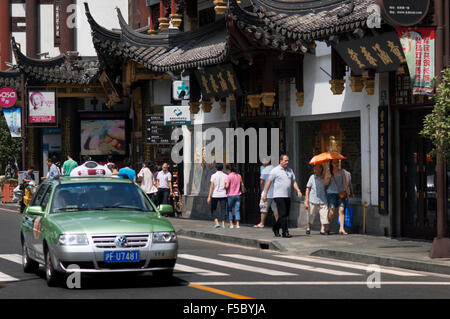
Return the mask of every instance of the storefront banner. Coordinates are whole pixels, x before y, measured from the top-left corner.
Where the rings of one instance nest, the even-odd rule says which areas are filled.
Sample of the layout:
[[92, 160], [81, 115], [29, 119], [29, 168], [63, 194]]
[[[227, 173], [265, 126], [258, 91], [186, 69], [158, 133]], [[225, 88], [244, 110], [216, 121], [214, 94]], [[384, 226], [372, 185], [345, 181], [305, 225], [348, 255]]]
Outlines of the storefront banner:
[[55, 96], [55, 92], [45, 92], [31, 91], [28, 93], [29, 101], [29, 109], [28, 119], [30, 124], [39, 123], [56, 123], [56, 113]]
[[7, 87], [0, 89], [0, 106], [4, 108], [8, 108], [14, 106], [17, 100], [17, 94], [14, 89]]
[[10, 130], [10, 133], [12, 137], [21, 137], [21, 108], [10, 108], [6, 109], [6, 107], [3, 111], [7, 124]]
[[413, 94], [418, 95], [430, 95], [434, 93], [434, 87], [433, 83], [434, 73], [435, 37], [433, 28], [403, 28], [397, 27], [396, 29], [405, 54], [410, 75]]

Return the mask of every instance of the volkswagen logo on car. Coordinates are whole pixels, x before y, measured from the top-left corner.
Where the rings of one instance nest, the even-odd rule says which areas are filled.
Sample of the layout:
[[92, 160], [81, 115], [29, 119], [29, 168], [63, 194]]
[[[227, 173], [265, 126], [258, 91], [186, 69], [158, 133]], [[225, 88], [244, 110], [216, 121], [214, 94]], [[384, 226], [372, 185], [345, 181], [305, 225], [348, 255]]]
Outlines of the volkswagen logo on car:
[[122, 235], [121, 236], [117, 236], [114, 242], [117, 247], [122, 247], [122, 248], [127, 246], [127, 240], [126, 236]]

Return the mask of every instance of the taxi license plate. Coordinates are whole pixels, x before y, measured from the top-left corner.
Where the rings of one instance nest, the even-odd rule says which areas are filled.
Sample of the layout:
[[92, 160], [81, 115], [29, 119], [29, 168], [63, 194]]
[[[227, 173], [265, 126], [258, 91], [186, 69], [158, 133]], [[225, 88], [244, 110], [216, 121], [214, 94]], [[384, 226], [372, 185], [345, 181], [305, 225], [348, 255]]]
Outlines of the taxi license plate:
[[131, 262], [139, 262], [139, 251], [105, 251], [104, 254], [104, 262], [109, 263]]

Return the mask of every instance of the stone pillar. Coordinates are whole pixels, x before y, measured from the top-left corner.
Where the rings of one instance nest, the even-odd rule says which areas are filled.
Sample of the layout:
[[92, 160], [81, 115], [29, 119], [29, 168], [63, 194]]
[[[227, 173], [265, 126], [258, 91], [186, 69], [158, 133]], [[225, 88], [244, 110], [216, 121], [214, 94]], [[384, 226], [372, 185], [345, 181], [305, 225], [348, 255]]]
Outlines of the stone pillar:
[[11, 21], [10, 0], [0, 0], [0, 45], [1, 43], [0, 50], [0, 70], [5, 70], [9, 68], [4, 62], [11, 62], [11, 44], [10, 40], [11, 30]]

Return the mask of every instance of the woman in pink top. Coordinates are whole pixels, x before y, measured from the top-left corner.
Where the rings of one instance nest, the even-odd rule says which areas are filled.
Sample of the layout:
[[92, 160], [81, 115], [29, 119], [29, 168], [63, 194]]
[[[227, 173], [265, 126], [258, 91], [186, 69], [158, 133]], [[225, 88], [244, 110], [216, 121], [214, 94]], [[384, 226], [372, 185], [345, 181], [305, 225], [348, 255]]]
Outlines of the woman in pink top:
[[228, 174], [225, 181], [225, 187], [227, 191], [227, 204], [228, 212], [229, 216], [230, 228], [233, 228], [233, 216], [232, 209], [234, 206], [235, 212], [236, 228], [240, 228], [239, 224], [240, 220], [240, 205], [241, 185], [244, 190], [244, 184], [241, 175], [236, 173], [234, 167], [228, 164], [226, 168]]

